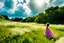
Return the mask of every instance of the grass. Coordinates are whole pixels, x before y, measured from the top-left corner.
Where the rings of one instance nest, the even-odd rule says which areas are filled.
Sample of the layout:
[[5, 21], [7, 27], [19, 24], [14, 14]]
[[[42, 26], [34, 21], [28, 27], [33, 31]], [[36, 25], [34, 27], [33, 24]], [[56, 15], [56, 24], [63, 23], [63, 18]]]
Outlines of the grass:
[[[1, 23], [0, 21], [0, 43], [55, 43], [55, 42], [50, 40], [44, 36], [44, 32], [46, 25], [44, 24], [30, 23], [24, 23], [20, 22], [22, 23], [18, 22], [6, 21], [7, 22], [2, 21]], [[57, 40], [58, 40], [62, 37], [64, 36], [64, 25], [52, 25], [51, 23], [50, 28], [57, 36]]]

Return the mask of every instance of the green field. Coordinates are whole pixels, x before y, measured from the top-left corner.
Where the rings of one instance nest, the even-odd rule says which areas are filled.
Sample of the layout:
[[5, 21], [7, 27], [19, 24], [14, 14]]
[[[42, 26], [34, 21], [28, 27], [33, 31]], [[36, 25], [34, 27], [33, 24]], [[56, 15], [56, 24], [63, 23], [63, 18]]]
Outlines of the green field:
[[[31, 23], [27, 23], [17, 22], [11, 22], [13, 21], [2, 22], [1, 20], [0, 25], [0, 43], [59, 43], [57, 42], [52, 41], [54, 40], [50, 40], [44, 36], [44, 33], [46, 25], [44, 24]], [[53, 24], [55, 25], [51, 24], [50, 27], [50, 28], [57, 36], [57, 40], [58, 40], [62, 37], [64, 36], [64, 25], [56, 24], [58, 25]]]

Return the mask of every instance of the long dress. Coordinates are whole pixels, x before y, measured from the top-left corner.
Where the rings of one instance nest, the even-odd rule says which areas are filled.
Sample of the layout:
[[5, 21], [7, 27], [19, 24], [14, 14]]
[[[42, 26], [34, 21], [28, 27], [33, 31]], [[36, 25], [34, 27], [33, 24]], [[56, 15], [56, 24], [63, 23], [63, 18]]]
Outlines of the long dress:
[[46, 36], [53, 38], [57, 37], [56, 36], [53, 31], [48, 28], [46, 28], [45, 33]]

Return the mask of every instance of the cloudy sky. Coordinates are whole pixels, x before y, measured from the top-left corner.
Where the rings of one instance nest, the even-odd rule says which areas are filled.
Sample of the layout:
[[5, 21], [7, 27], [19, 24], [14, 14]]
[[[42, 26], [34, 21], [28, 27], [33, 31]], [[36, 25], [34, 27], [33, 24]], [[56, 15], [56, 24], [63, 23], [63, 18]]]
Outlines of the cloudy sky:
[[46, 9], [51, 6], [63, 6], [64, 4], [64, 0], [0, 0], [0, 14], [4, 14], [10, 17], [21, 17], [25, 18], [25, 17], [37, 15], [37, 14], [45, 11], [45, 9]]

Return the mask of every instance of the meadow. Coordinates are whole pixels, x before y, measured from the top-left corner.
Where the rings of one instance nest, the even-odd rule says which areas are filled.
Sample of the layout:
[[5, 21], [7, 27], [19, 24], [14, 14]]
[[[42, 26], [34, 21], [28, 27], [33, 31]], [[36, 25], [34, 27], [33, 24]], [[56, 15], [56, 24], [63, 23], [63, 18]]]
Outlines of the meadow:
[[50, 28], [57, 36], [57, 41], [50, 40], [44, 36], [44, 32], [46, 27], [46, 24], [42, 24], [34, 23], [27, 23], [19, 22], [5, 21], [0, 21], [0, 43], [60, 43], [62, 41], [58, 42], [60, 38], [64, 36], [64, 25], [56, 24], [52, 24], [51, 23]]

